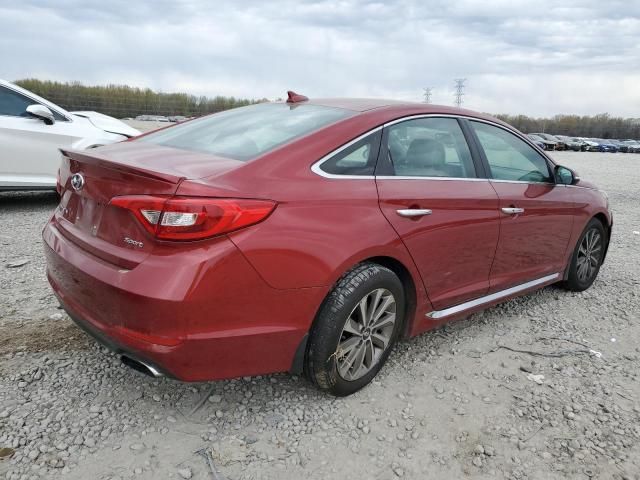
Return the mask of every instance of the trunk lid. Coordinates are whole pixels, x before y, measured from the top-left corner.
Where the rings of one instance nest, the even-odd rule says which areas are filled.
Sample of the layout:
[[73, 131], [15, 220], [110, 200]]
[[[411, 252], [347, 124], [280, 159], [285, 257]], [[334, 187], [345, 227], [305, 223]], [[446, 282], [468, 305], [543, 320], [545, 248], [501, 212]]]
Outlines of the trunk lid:
[[[130, 270], [146, 259], [156, 244], [156, 240], [150, 235], [130, 211], [108, 204], [113, 197], [125, 195], [148, 195], [173, 196], [183, 180], [214, 176], [224, 173], [244, 164], [238, 161], [223, 159], [209, 155], [147, 144], [139, 145], [134, 142], [125, 142], [120, 144], [83, 151], [63, 150], [63, 161], [60, 169], [61, 201], [54, 215], [61, 233], [81, 248], [104, 261]], [[77, 173], [82, 177], [82, 185], [79, 189], [78, 176], [74, 188], [72, 180]]]

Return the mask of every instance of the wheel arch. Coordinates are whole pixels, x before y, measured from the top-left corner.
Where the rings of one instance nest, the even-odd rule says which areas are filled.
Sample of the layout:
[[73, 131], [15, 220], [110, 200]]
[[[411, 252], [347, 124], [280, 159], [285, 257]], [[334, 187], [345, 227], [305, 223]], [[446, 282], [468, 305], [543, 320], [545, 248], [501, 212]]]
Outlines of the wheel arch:
[[601, 223], [607, 237], [602, 262], [606, 259], [607, 252], [609, 247], [613, 224], [613, 220], [602, 211], [598, 211], [590, 216], [583, 226], [578, 235], [572, 248], [565, 268], [563, 273], [562, 280], [567, 281], [574, 252], [576, 248], [584, 230], [589, 223], [590, 222], [595, 219]]
[[613, 224], [613, 221], [608, 218], [603, 212], [598, 212], [591, 218], [599, 220], [602, 224], [605, 231], [607, 237], [603, 255], [602, 262], [606, 259], [606, 257], [610, 243], [611, 236]]
[[368, 262], [375, 263], [387, 268], [395, 273], [402, 283], [405, 295], [406, 306], [404, 319], [402, 319], [403, 323], [402, 338], [408, 337], [411, 325], [411, 319], [415, 318], [415, 313], [417, 306], [417, 295], [415, 282], [408, 268], [401, 262], [393, 257], [385, 256], [370, 257], [362, 262]]
[[290, 373], [297, 374], [302, 374], [304, 369], [304, 362], [309, 338], [323, 305], [339, 281], [349, 272], [359, 265], [366, 263], [374, 263], [389, 269], [396, 274], [402, 283], [405, 296], [406, 305], [402, 328], [402, 334], [400, 338], [408, 338], [410, 333], [417, 306], [417, 296], [416, 283], [409, 269], [399, 260], [391, 256], [379, 255], [365, 258], [351, 265], [346, 269], [342, 273], [331, 286], [317, 308], [312, 322], [307, 332], [300, 342], [296, 350], [290, 371]]

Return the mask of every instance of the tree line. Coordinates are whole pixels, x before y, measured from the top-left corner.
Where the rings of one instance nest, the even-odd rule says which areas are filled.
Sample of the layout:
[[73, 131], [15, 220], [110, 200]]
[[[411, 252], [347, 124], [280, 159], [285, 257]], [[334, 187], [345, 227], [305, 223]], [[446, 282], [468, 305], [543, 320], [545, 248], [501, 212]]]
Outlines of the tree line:
[[[218, 96], [212, 97], [191, 95], [184, 93], [167, 93], [121, 85], [87, 86], [77, 82], [58, 82], [34, 79], [22, 79], [15, 83], [71, 111], [84, 110], [93, 110], [119, 118], [134, 117], [138, 115], [191, 116], [199, 116], [241, 106], [267, 101], [267, 99], [252, 99]], [[498, 118], [514, 126], [525, 133], [540, 132], [572, 136], [625, 139], [629, 138], [640, 139], [640, 119], [613, 117], [605, 113], [592, 116], [559, 115], [549, 118], [535, 118], [524, 115], [497, 114]]]
[[568, 115], [559, 115], [549, 118], [534, 118], [524, 115], [516, 115], [500, 114], [495, 116], [512, 125], [522, 132], [529, 133], [537, 132], [580, 137], [612, 139], [640, 139], [640, 119], [613, 117], [606, 113], [590, 116]]
[[91, 86], [84, 85], [79, 82], [61, 82], [33, 79], [22, 79], [14, 83], [56, 104], [69, 111], [91, 110], [119, 118], [134, 117], [139, 115], [188, 116], [198, 116], [238, 107], [266, 101], [266, 99], [249, 99], [221, 96], [212, 97], [191, 95], [184, 93], [167, 93], [121, 85]]

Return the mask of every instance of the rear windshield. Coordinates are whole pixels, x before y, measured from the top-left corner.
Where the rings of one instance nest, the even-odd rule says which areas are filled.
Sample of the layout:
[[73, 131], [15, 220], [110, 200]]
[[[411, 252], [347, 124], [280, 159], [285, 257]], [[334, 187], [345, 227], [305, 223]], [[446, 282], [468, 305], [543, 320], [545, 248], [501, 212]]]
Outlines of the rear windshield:
[[139, 141], [176, 148], [213, 154], [219, 156], [244, 161], [252, 159], [286, 143], [354, 114], [354, 112], [345, 109], [306, 104], [292, 105], [281, 103], [265, 103], [230, 110], [172, 127], [140, 138]]

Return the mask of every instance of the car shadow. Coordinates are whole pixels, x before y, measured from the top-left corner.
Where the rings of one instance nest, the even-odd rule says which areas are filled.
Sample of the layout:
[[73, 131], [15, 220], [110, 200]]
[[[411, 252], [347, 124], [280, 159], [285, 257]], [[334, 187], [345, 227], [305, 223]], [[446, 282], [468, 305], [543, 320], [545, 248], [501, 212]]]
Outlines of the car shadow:
[[48, 208], [55, 208], [59, 201], [59, 197], [56, 191], [30, 191], [26, 192], [20, 191], [8, 191], [4, 192], [0, 192], [0, 208], [4, 210], [7, 209], [21, 209], [25, 207], [29, 207], [31, 208], [40, 206]]
[[22, 204], [36, 204], [45, 202], [58, 203], [58, 193], [52, 190], [15, 191], [0, 191], [0, 204], [7, 204], [17, 203]]

